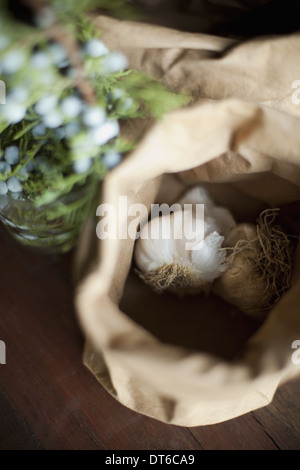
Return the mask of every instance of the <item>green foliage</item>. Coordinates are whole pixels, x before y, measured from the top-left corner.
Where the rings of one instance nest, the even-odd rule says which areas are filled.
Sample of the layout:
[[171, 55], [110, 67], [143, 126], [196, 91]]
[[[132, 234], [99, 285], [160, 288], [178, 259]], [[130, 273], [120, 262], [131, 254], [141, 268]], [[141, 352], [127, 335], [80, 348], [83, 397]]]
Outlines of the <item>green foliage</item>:
[[70, 15], [73, 16], [79, 17], [85, 12], [90, 12], [94, 10], [102, 11], [113, 15], [120, 18], [130, 18], [132, 19], [138, 17], [139, 15], [138, 11], [130, 5], [124, 0], [84, 0], [79, 2], [72, 0], [49, 0], [48, 3], [52, 5], [54, 9], [62, 20], [70, 21]]
[[[114, 164], [118, 154], [124, 155], [134, 148], [135, 142], [128, 142], [118, 136], [118, 124], [121, 120], [152, 116], [157, 120], [168, 111], [185, 106], [189, 100], [187, 96], [174, 93], [155, 80], [139, 72], [128, 69], [125, 56], [109, 51], [99, 39], [99, 35], [86, 13], [96, 9], [112, 12], [116, 16], [125, 16], [132, 13], [127, 3], [122, 0], [83, 0], [79, 2], [68, 0], [50, 0], [46, 3], [53, 9], [46, 16], [46, 23], [55, 22], [64, 33], [60, 43], [56, 38], [50, 39], [43, 26], [35, 27], [18, 22], [2, 7], [3, 13], [0, 34], [0, 69], [7, 87], [7, 103], [0, 106], [0, 178], [2, 194], [13, 177], [23, 189], [14, 198], [32, 201], [36, 208], [44, 208], [44, 220], [60, 220], [80, 222], [86, 217], [99, 183]], [[10, 164], [5, 161], [7, 149], [11, 146], [18, 147], [18, 160]], [[78, 188], [85, 188], [79, 199], [66, 203], [60, 202]], [[86, 119], [86, 112], [98, 112], [99, 125]], [[87, 101], [88, 90], [92, 90], [92, 104]], [[74, 43], [70, 52], [70, 37]]]
[[[188, 104], [191, 98], [185, 94], [175, 93], [169, 90], [163, 85], [155, 80], [140, 72], [134, 71], [130, 71], [124, 84], [128, 96], [134, 95], [137, 101], [143, 103], [144, 109], [142, 115], [149, 114], [157, 119], [163, 116], [166, 112], [183, 107]], [[141, 111], [139, 110], [139, 116]]]

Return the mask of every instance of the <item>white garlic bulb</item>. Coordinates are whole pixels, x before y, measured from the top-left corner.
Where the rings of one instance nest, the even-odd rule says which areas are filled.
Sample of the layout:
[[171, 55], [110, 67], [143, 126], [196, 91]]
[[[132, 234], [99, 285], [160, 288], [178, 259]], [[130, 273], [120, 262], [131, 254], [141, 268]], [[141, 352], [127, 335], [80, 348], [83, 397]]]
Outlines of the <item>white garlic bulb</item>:
[[[225, 262], [226, 252], [220, 249], [224, 238], [236, 224], [228, 209], [215, 206], [204, 189], [198, 186], [189, 191], [178, 202], [180, 207], [176, 211], [151, 219], [147, 225], [143, 227], [135, 248], [135, 261], [142, 279], [158, 291], [170, 290], [179, 293], [195, 293], [207, 290], [211, 284], [226, 268]], [[204, 213], [198, 210], [197, 204], [204, 204]]]

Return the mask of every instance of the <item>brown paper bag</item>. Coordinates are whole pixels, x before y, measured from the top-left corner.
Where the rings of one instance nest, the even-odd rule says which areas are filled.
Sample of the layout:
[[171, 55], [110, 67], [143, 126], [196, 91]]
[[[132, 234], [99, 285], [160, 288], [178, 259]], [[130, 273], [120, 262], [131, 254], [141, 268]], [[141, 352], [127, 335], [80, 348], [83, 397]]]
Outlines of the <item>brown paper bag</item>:
[[[184, 188], [201, 182], [209, 189], [216, 202], [228, 207], [239, 222], [253, 221], [264, 207], [279, 206], [291, 230], [299, 231], [300, 169], [300, 105], [295, 104], [293, 82], [300, 78], [300, 35], [257, 39], [238, 45], [231, 44], [231, 48], [222, 54], [229, 44], [227, 39], [178, 32], [164, 28], [118, 21], [102, 17], [95, 20], [108, 47], [122, 49], [129, 57], [131, 65], [163, 81], [173, 89], [192, 93], [195, 102], [190, 106], [167, 115], [159, 122], [150, 126], [134, 152], [105, 179], [101, 202], [114, 204], [120, 226], [129, 222], [128, 214], [119, 210], [119, 196], [128, 196], [128, 203], [144, 203], [149, 209], [152, 202], [174, 202]], [[293, 342], [300, 338], [300, 257], [295, 260], [291, 288], [274, 307], [263, 324], [258, 324], [216, 297], [190, 296], [179, 299], [173, 294], [157, 295], [141, 282], [132, 270], [133, 239], [108, 239], [100, 241], [96, 236], [96, 220], [85, 228], [77, 255], [77, 264], [83, 275], [78, 286], [76, 301], [79, 319], [86, 337], [83, 361], [99, 381], [115, 398], [129, 408], [162, 421], [178, 425], [195, 426], [215, 423], [230, 419], [269, 404], [279, 384], [300, 373], [300, 367], [293, 359]], [[293, 209], [294, 219], [288, 219]], [[133, 130], [131, 122], [127, 131]]]

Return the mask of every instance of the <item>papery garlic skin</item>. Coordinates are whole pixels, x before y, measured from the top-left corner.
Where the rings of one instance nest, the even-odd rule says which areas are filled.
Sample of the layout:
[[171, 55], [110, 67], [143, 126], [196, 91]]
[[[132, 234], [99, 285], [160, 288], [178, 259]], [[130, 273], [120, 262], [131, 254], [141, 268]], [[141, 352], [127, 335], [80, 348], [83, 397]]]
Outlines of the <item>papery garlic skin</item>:
[[[135, 251], [135, 261], [143, 279], [158, 291], [169, 290], [177, 292], [198, 292], [206, 289], [226, 268], [225, 262], [226, 252], [220, 249], [224, 240], [223, 231], [226, 235], [235, 223], [231, 215], [226, 209], [215, 207], [205, 191], [201, 188], [194, 188], [178, 201], [182, 209], [169, 214], [154, 218], [143, 228], [137, 241]], [[204, 204], [204, 230], [200, 235], [193, 232], [196, 222], [197, 211], [195, 211], [195, 204]], [[183, 212], [189, 210], [190, 218], [184, 219]], [[190, 223], [190, 227], [185, 224], [183, 231], [182, 223], [188, 219]], [[187, 249], [187, 243], [193, 248]]]
[[205, 220], [210, 227], [210, 231], [214, 230], [221, 234], [225, 238], [236, 225], [236, 223], [230, 211], [226, 208], [215, 205], [205, 188], [197, 186], [190, 189], [183, 195], [179, 201], [183, 208], [183, 204], [192, 204], [194, 205], [203, 203], [205, 206]]

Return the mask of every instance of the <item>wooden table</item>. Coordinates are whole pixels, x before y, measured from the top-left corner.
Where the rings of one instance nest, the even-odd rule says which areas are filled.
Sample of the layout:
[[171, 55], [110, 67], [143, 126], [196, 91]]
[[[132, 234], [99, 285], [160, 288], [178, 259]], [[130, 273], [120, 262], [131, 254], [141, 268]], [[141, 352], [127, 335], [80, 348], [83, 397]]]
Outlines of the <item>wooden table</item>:
[[83, 336], [79, 328], [73, 304], [73, 290], [70, 273], [72, 268], [72, 253], [62, 256], [46, 256], [35, 253], [18, 244], [0, 227], [1, 282], [0, 287], [0, 339], [6, 343], [7, 363], [0, 365], [0, 449], [18, 449], [83, 450], [88, 449], [111, 450], [169, 450], [248, 449], [255, 450], [300, 449], [300, 397], [299, 390], [300, 380], [290, 382], [279, 389], [272, 404], [264, 408], [221, 424], [190, 428], [168, 425], [136, 413], [126, 408], [110, 396], [82, 364]]

